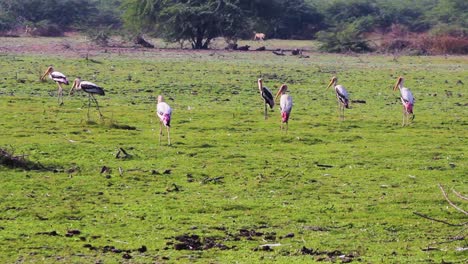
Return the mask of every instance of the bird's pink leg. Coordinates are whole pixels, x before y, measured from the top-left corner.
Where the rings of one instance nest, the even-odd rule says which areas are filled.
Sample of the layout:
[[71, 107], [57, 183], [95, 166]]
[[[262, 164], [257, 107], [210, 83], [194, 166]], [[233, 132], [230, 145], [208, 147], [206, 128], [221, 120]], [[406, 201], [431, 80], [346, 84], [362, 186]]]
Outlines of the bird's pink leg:
[[100, 115], [100, 118], [104, 117], [103, 116], [100, 110], [97, 99], [91, 94], [91, 96], [95, 103], [98, 111]]
[[168, 141], [168, 145], [171, 145], [170, 134], [170, 127], [167, 127], [167, 133]]
[[405, 126], [406, 121], [405, 123], [406, 119], [405, 121], [406, 117], [406, 111], [403, 105], [403, 117], [402, 126]]
[[87, 111], [88, 122], [90, 120], [90, 116], [89, 115], [90, 111], [91, 99], [91, 94], [89, 94], [88, 99], [89, 99], [88, 102], [88, 113]]
[[160, 124], [159, 139], [159, 145], [161, 145], [162, 130], [162, 121], [159, 122]]
[[341, 105], [339, 100], [337, 97], [337, 104], [338, 108], [337, 109], [340, 120], [341, 118]]
[[59, 81], [58, 83], [57, 81], [58, 89], [57, 93], [59, 105], [63, 105], [63, 89]]
[[342, 121], [346, 120], [345, 119], [345, 111], [344, 113], [345, 109], [345, 107], [342, 103], [341, 107], [342, 111]]
[[267, 105], [265, 102], [264, 109], [264, 117], [266, 121], [268, 117], [267, 116]]

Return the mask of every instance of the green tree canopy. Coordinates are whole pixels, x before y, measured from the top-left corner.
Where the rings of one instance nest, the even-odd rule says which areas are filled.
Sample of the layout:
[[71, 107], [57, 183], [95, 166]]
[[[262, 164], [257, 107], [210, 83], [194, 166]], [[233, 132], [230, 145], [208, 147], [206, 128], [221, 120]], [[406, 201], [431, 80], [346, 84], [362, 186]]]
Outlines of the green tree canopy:
[[125, 16], [127, 22], [130, 28], [141, 30], [145, 32], [156, 32], [156, 34], [170, 41], [180, 41], [189, 40], [194, 49], [207, 49], [212, 39], [221, 36], [235, 38], [243, 27], [242, 21], [243, 15], [242, 11], [237, 5], [237, 0], [127, 0], [124, 5], [126, 9]]
[[280, 38], [289, 38], [293, 36], [303, 36], [306, 31], [310, 39], [319, 28], [312, 26], [321, 22], [323, 18], [316, 9], [302, 0], [178, 0], [126, 0], [124, 4], [126, 25], [134, 31], [153, 32], [170, 41], [178, 41], [189, 40], [195, 49], [206, 49], [212, 39], [218, 37], [223, 37], [231, 39], [248, 36], [255, 30], [264, 32], [269, 36]]

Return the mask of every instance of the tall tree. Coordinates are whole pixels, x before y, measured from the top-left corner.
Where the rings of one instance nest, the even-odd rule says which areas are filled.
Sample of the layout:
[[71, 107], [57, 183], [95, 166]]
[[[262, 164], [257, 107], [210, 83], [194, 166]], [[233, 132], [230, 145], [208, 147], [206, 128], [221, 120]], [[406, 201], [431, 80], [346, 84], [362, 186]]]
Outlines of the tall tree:
[[215, 38], [221, 36], [235, 38], [243, 28], [243, 12], [237, 5], [237, 0], [128, 0], [123, 4], [127, 10], [125, 14], [125, 18], [127, 23], [131, 28], [138, 29], [148, 32], [152, 32], [156, 31], [158, 35], [170, 41], [182, 41], [186, 40], [190, 41], [194, 49], [207, 49], [211, 41]]

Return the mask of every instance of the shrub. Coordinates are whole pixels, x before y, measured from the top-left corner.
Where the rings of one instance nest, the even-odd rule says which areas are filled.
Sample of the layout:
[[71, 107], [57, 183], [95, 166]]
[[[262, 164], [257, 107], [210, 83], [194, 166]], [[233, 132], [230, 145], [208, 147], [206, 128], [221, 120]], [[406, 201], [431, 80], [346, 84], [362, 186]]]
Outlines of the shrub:
[[468, 37], [468, 29], [457, 25], [441, 24], [437, 24], [431, 29], [429, 33], [432, 35], [437, 36], [442, 36], [446, 35], [454, 37], [460, 37], [458, 38]]
[[468, 38], [456, 37], [448, 35], [444, 35], [440, 36], [435, 36], [423, 38], [423, 41], [420, 41], [427, 49], [431, 51], [432, 54], [468, 54]]
[[362, 33], [357, 29], [355, 24], [351, 24], [344, 26], [342, 31], [338, 26], [334, 31], [322, 31], [317, 34], [317, 38], [321, 43], [319, 49], [323, 51], [332, 52], [346, 52], [350, 51], [355, 52], [367, 52], [372, 50], [372, 49], [362, 35]]
[[91, 42], [96, 44], [100, 46], [108, 46], [111, 35], [111, 26], [109, 27], [100, 28], [96, 28], [90, 29], [85, 31], [86, 36], [88, 37]]
[[31, 31], [31, 35], [36, 36], [57, 37], [63, 36], [64, 34], [60, 26], [47, 20], [42, 20], [37, 23], [33, 23], [32, 28], [34, 29]]

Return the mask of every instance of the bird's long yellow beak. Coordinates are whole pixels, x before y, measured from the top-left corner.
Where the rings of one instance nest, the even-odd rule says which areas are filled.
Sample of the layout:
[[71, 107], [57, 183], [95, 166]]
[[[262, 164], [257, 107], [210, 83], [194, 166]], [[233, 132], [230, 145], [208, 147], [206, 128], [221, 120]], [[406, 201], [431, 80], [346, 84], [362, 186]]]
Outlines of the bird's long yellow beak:
[[275, 100], [276, 102], [281, 93], [281, 90], [279, 90], [276, 95], [275, 98]]
[[263, 85], [262, 80], [263, 79], [258, 79], [258, 88], [261, 93], [262, 91]]
[[330, 81], [330, 82], [326, 89], [327, 89], [333, 85], [337, 80], [338, 79], [334, 76]]
[[69, 96], [70, 95], [74, 94], [75, 90], [75, 89], [77, 86], [77, 82], [78, 81], [74, 80], [73, 84], [69, 92]]
[[275, 97], [275, 102], [279, 96], [285, 91], [287, 90], [287, 87], [284, 83], [279, 89]]
[[46, 76], [46, 75], [50, 73], [52, 69], [50, 66], [41, 77], [40, 80], [44, 80]]
[[394, 91], [398, 90], [398, 87], [402, 80], [402, 79], [400, 76], [397, 80], [397, 81], [393, 89]]

